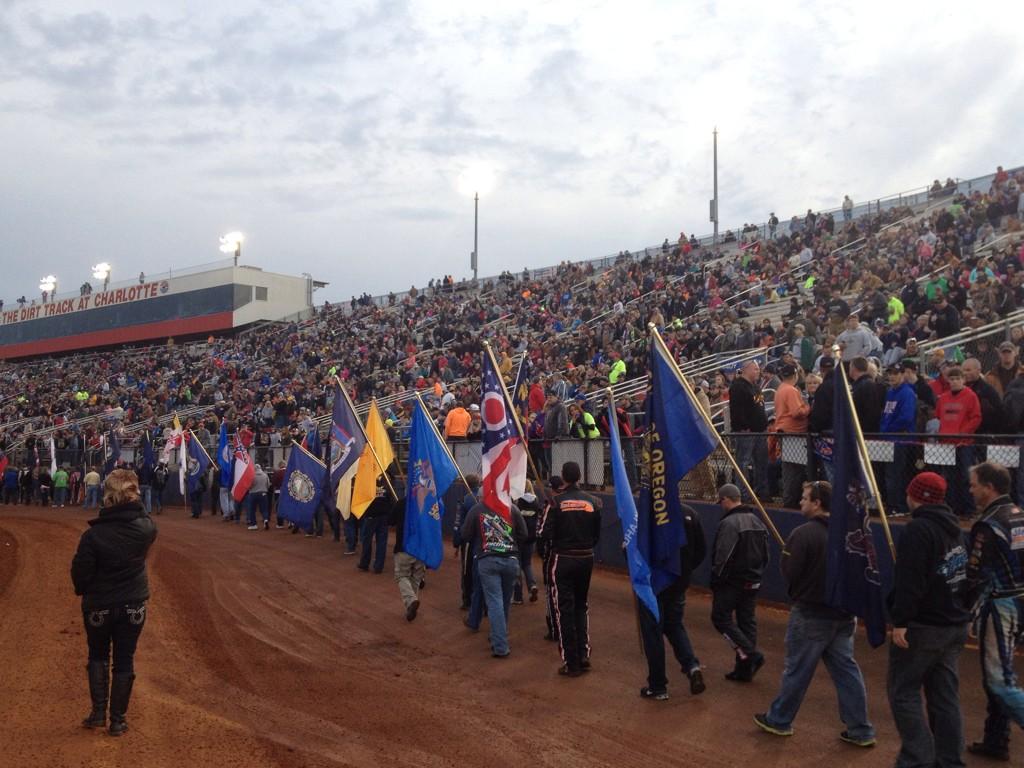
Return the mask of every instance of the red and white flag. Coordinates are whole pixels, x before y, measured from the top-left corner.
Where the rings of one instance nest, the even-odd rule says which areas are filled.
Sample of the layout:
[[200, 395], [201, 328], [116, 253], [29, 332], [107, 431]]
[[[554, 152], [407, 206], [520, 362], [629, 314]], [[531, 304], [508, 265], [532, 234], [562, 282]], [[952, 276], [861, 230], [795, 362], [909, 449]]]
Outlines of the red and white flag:
[[255, 472], [250, 456], [241, 444], [236, 441], [232, 491], [232, 497], [237, 502], [242, 502], [253, 483]]
[[490, 356], [485, 353], [483, 364], [481, 413], [484, 426], [482, 452], [482, 476], [483, 503], [507, 522], [511, 521], [511, 508], [513, 501], [521, 497], [525, 491], [527, 468], [526, 448], [519, 436], [497, 372], [490, 360]]

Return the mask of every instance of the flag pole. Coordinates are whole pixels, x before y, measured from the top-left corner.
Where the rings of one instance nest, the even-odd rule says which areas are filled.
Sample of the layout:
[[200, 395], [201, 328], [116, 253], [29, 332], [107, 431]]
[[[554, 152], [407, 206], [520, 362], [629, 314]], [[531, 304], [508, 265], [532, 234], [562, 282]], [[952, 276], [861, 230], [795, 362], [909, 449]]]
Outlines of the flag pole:
[[297, 448], [308, 456], [316, 461], [326, 468], [326, 466], [322, 460], [314, 455], [307, 449], [302, 447], [301, 443], [293, 442], [292, 445], [293, 448]]
[[503, 378], [500, 374], [497, 362], [495, 358], [491, 347], [489, 341], [484, 340], [483, 345], [486, 352], [489, 357], [497, 379], [500, 384], [509, 409], [511, 411], [520, 437], [526, 450], [526, 455], [528, 462], [540, 489], [544, 489], [544, 483], [539, 472], [536, 467], [529, 449], [529, 444], [526, 438], [522, 425], [514, 407]]
[[197, 444], [206, 456], [208, 461], [211, 465], [214, 463], [208, 452], [196, 436], [193, 430], [189, 429], [188, 431], [190, 435], [192, 440]]
[[654, 324], [650, 323], [647, 327], [655, 340], [656, 344], [670, 362], [672, 370], [691, 402], [691, 406], [700, 414], [709, 430], [714, 435], [736, 473], [742, 484], [755, 504], [768, 528], [780, 546], [785, 546], [785, 542], [749, 483], [746, 477], [720, 435], [694, 395], [689, 383], [680, 371], [675, 361]]
[[[619, 439], [620, 451], [621, 449], [621, 437], [616, 412], [616, 408], [613, 389], [606, 386], [605, 391], [607, 395], [609, 404], [609, 431], [614, 429]], [[641, 653], [646, 656], [646, 650], [644, 646], [640, 610], [640, 602], [635, 589], [632, 590], [634, 601], [634, 612], [638, 637]], [[630, 493], [632, 496], [633, 490], [630, 486]], [[612, 457], [612, 461], [617, 460], [617, 457]], [[640, 514], [639, 508], [636, 514]], [[622, 548], [625, 549], [625, 541]]]
[[381, 461], [367, 434], [364, 426], [355, 412], [355, 408], [345, 388], [340, 381], [340, 379], [335, 375], [335, 379], [338, 384], [339, 389], [345, 398], [348, 405], [355, 417], [355, 419], [361, 430], [372, 455], [394, 499], [397, 501], [399, 498], [387, 474], [386, 468], [381, 465]]
[[[398, 472], [398, 477], [402, 482], [406, 482], [406, 473], [401, 471], [401, 463], [398, 459], [398, 455], [394, 449], [394, 445], [391, 445], [391, 451], [394, 455], [394, 467]], [[370, 407], [376, 412], [379, 419], [381, 415], [381, 411], [377, 406], [377, 397], [372, 397], [370, 401]], [[384, 424], [384, 419], [381, 417], [381, 422], [384, 426], [384, 431], [387, 432], [387, 424]], [[391, 442], [391, 438], [388, 436], [388, 442]]]
[[893, 562], [896, 560], [896, 551], [883, 501], [877, 485], [866, 444], [847, 380], [846, 374], [842, 364], [841, 350], [838, 345], [834, 345], [832, 350], [837, 359], [838, 374], [842, 379], [842, 388], [845, 394], [854, 429], [863, 468], [870, 487], [877, 503], [884, 533], [889, 547]]
[[420, 395], [418, 390], [414, 390], [416, 399], [423, 411], [423, 413], [430, 425], [435, 436], [443, 447], [445, 451], [452, 463], [456, 468], [459, 476], [466, 488], [472, 493], [473, 491], [456, 461], [447, 444], [444, 440], [433, 420], [429, 418], [429, 413]]

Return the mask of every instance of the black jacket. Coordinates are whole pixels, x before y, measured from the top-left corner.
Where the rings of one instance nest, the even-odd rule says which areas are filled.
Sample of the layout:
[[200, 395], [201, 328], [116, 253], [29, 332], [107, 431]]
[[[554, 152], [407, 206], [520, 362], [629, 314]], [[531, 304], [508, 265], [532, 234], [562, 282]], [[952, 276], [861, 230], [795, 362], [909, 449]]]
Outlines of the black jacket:
[[833, 378], [835, 374], [832, 370], [823, 378], [822, 382], [815, 393], [809, 417], [809, 430], [813, 433], [831, 432], [832, 428], [834, 392], [834, 383]]
[[786, 581], [790, 598], [794, 604], [819, 616], [830, 618], [847, 618], [849, 614], [826, 604], [826, 572], [828, 529], [828, 517], [824, 515], [814, 518], [794, 529], [787, 539], [781, 564], [781, 571]]
[[555, 496], [554, 503], [546, 515], [539, 536], [547, 542], [549, 551], [566, 554], [590, 554], [599, 539], [601, 527], [601, 513], [602, 505], [599, 499], [579, 490], [574, 486], [570, 486], [567, 490]]
[[1002, 400], [995, 388], [982, 377], [977, 380], [966, 384], [978, 397], [982, 415], [981, 423], [976, 431], [980, 434], [999, 434], [1016, 431], [1008, 430], [1003, 422], [1003, 413]]
[[747, 589], [758, 589], [769, 560], [768, 532], [757, 512], [747, 505], [742, 504], [725, 513], [716, 532], [712, 553], [711, 585], [726, 584]]
[[894, 627], [905, 627], [913, 623], [935, 626], [947, 626], [963, 624], [970, 620], [970, 613], [967, 604], [967, 582], [966, 577], [967, 555], [963, 534], [952, 511], [946, 505], [923, 505], [914, 510], [912, 520], [904, 529], [897, 546], [893, 588], [888, 597], [889, 613]]
[[659, 594], [664, 594], [674, 592], [684, 592], [690, 585], [692, 573], [705, 559], [707, 552], [705, 533], [697, 513], [690, 507], [686, 505], [681, 505], [687, 542], [680, 550], [680, 577], [671, 585], [662, 590]]
[[71, 575], [76, 595], [82, 596], [82, 609], [91, 609], [141, 603], [149, 598], [146, 562], [147, 553], [157, 534], [156, 525], [137, 502], [100, 509], [99, 517], [89, 521], [90, 528], [83, 533], [71, 566]]
[[765, 432], [767, 428], [767, 418], [765, 410], [763, 394], [759, 388], [745, 379], [737, 375], [730, 386], [729, 391], [730, 423], [732, 432], [741, 432], [745, 431], [757, 433]]
[[854, 405], [863, 433], [871, 434], [878, 433], [880, 429], [881, 417], [884, 404], [884, 396], [880, 397], [878, 388], [874, 380], [869, 375], [863, 375], [852, 384], [851, 392]]

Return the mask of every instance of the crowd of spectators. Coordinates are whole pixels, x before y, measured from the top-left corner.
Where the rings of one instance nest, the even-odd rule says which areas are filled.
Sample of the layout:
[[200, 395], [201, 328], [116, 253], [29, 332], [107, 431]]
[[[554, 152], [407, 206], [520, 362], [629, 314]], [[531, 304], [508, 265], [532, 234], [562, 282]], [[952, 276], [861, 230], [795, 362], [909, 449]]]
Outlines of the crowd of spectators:
[[[385, 416], [396, 427], [408, 420], [409, 401], [393, 402], [399, 394], [416, 388], [425, 395], [442, 430], [452, 407], [468, 408], [477, 401], [482, 342], [488, 340], [507, 379], [515, 377], [519, 355], [525, 355], [530, 391], [527, 403], [528, 428], [534, 437], [597, 436], [608, 427], [584, 402], [547, 422], [553, 406], [645, 374], [649, 322], [660, 328], [670, 349], [681, 362], [752, 348], [770, 349], [798, 371], [796, 386], [804, 393], [819, 385], [821, 360], [837, 342], [847, 358], [877, 356], [879, 372], [918, 355], [916, 345], [1004, 317], [1024, 305], [1024, 247], [1005, 235], [1020, 231], [1022, 171], [1012, 176], [1000, 168], [989, 191], [945, 195], [924, 214], [901, 206], [854, 218], [808, 213], [763, 238], [745, 231], [742, 242], [719, 252], [686, 235], [644, 254], [622, 253], [607, 266], [564, 262], [540, 273], [507, 274], [478, 287], [446, 276], [378, 304], [366, 294], [343, 305], [323, 304], [307, 321], [269, 324], [239, 334], [190, 345], [168, 344], [99, 354], [78, 354], [0, 365], [0, 447], [22, 442], [33, 451], [32, 431], [67, 424], [54, 435], [59, 451], [97, 447], [106, 418], [155, 426], [159, 417], [197, 405], [207, 410], [194, 420], [213, 444], [222, 418], [251, 433], [254, 445], [283, 446], [301, 437], [313, 418], [328, 415], [335, 375], [358, 403], [374, 398], [386, 403]], [[725, 402], [736, 371], [725, 365], [721, 371], [694, 381], [711, 406]], [[989, 372], [999, 360], [997, 349], [982, 344], [964, 351]], [[919, 360], [922, 377], [939, 375], [941, 359]], [[758, 386], [779, 384], [776, 370], [762, 369]], [[479, 430], [471, 413], [466, 438]], [[621, 404], [627, 412], [639, 410], [627, 397]]]

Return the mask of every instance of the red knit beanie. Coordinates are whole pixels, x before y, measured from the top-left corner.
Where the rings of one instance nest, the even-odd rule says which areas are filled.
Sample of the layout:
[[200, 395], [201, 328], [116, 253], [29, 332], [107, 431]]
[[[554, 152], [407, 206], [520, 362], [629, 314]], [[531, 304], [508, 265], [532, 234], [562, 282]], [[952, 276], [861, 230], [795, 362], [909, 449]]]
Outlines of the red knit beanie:
[[947, 483], [941, 476], [933, 472], [921, 472], [914, 477], [907, 488], [907, 496], [917, 502], [923, 504], [936, 504], [944, 502], [947, 489]]

